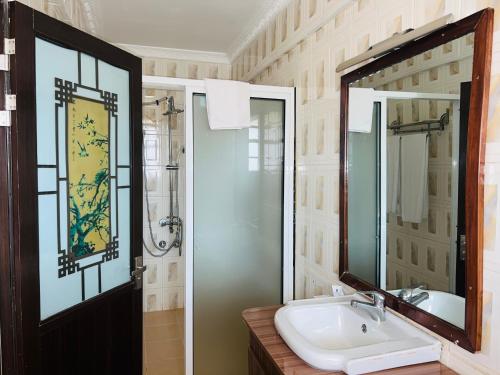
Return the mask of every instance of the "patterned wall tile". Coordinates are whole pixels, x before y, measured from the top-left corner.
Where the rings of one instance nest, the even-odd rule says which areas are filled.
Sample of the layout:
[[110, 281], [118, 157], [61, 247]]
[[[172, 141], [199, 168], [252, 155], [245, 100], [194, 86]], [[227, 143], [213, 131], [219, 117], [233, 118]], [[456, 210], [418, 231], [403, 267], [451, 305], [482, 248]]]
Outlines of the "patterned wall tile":
[[174, 287], [170, 288], [163, 288], [163, 305], [162, 310], [168, 310], [180, 308], [184, 307], [184, 291], [183, 287]]
[[144, 291], [143, 295], [144, 299], [143, 306], [145, 312], [158, 311], [163, 309], [163, 298], [162, 289], [158, 288], [154, 289], [150, 288], [150, 289]]
[[[325, 191], [332, 192], [331, 196], [338, 207], [338, 182], [328, 186], [329, 168], [338, 168], [339, 96], [340, 74], [334, 71], [338, 64], [398, 31], [421, 26], [450, 12], [456, 20], [487, 6], [494, 6], [499, 14], [500, 4], [494, 1], [444, 0], [404, 0], [396, 2], [388, 0], [358, 0], [335, 15], [330, 22], [321, 26], [326, 32], [315, 32], [307, 41], [312, 41], [313, 49], [309, 54], [307, 44], [292, 46], [284, 57], [286, 62], [272, 69], [254, 73], [254, 80], [260, 84], [288, 85], [297, 87], [297, 194], [299, 201], [296, 232], [299, 238], [304, 224], [308, 222], [309, 243], [316, 227], [322, 223], [336, 222], [337, 209], [322, 215], [316, 213], [316, 182], [314, 176], [324, 176]], [[411, 263], [411, 239], [419, 244], [418, 257], [414, 249], [414, 255], [426, 273], [414, 274], [413, 280], [428, 278], [435, 288], [447, 288], [447, 265], [449, 261], [449, 248], [442, 243], [449, 243], [450, 228], [449, 209], [445, 207], [432, 207], [430, 229], [435, 233], [429, 233], [426, 220], [420, 225], [412, 225], [401, 222], [396, 218], [389, 218], [389, 225], [397, 229], [398, 236], [388, 239], [388, 253], [393, 255], [395, 272], [387, 278], [400, 285], [409, 283], [408, 268]], [[456, 88], [447, 84], [443, 84], [443, 80], [470, 77], [470, 73], [457, 58], [466, 47], [471, 51], [471, 38], [467, 36], [465, 44], [449, 43], [423, 56], [409, 59], [390, 70], [392, 75], [400, 75], [392, 82], [388, 81], [390, 76], [383, 70], [378, 77], [387, 81], [381, 83], [385, 90], [403, 89], [418, 90], [435, 89], [441, 84], [445, 92], [456, 93]], [[451, 198], [451, 175], [438, 164], [444, 162], [449, 163], [450, 139], [442, 136], [431, 141], [430, 190], [435, 201], [449, 202]], [[325, 283], [338, 275], [325, 274], [322, 268], [317, 266], [311, 252], [304, 254], [302, 245], [296, 245], [296, 276], [299, 295], [311, 297], [315, 293], [318, 283], [326, 292]], [[492, 79], [488, 133], [488, 142], [500, 142], [500, 114], [498, 97], [500, 76], [494, 74]], [[401, 117], [408, 116], [405, 121], [417, 121], [429, 116], [436, 119], [447, 105], [439, 102], [418, 102], [400, 110]], [[295, 0], [288, 10], [288, 35], [298, 31], [307, 24], [310, 6], [304, 1]], [[488, 248], [500, 247], [496, 240], [497, 224], [488, 218], [489, 225], [485, 230], [486, 243], [496, 243]], [[489, 187], [487, 197], [492, 219], [500, 210]], [[338, 246], [331, 248], [331, 263], [338, 262]], [[490, 360], [480, 353], [473, 358], [485, 365]], [[449, 64], [442, 68], [432, 65], [436, 58]], [[493, 63], [493, 71], [499, 70], [500, 58], [499, 53]], [[316, 6], [331, 7], [334, 1], [320, 2]], [[420, 74], [416, 69], [427, 63], [428, 69]], [[333, 102], [323, 106], [318, 104], [330, 97]], [[492, 328], [496, 338], [500, 338], [500, 328]], [[401, 259], [396, 257], [398, 241]], [[308, 175], [306, 195], [304, 177]], [[425, 234], [425, 243], [418, 239]], [[443, 359], [449, 364], [448, 357], [444, 354]], [[240, 63], [236, 58], [233, 69]], [[493, 305], [493, 311], [498, 312], [498, 308]], [[324, 82], [324, 88], [316, 86]], [[338, 227], [334, 227], [334, 233], [338, 233]], [[495, 20], [497, 30], [499, 22]], [[497, 267], [500, 272], [500, 260]]]

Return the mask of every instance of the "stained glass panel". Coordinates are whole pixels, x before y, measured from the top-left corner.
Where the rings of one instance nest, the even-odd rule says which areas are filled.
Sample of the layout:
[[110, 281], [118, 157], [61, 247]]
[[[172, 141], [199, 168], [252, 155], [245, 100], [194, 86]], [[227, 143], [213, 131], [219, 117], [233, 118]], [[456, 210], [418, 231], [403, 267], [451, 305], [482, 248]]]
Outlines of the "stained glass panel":
[[129, 73], [88, 55], [36, 38], [37, 157], [38, 177], [39, 259], [41, 319], [45, 319], [72, 306], [129, 281], [130, 275], [130, 153]]

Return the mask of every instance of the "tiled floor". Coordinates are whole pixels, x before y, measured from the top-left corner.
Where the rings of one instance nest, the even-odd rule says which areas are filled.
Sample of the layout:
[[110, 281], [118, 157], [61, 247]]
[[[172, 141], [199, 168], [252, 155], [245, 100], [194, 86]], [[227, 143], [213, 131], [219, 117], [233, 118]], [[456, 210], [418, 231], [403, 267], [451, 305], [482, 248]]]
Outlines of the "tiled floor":
[[144, 313], [144, 366], [143, 375], [184, 375], [184, 309], [176, 309], [174, 310], [147, 312]]

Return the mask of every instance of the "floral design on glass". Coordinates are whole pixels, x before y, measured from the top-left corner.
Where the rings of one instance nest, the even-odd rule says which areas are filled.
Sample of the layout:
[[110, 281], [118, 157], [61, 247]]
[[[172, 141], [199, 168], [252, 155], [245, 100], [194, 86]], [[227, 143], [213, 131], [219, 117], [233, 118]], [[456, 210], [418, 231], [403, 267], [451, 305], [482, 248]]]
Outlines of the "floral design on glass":
[[105, 250], [110, 240], [110, 227], [109, 148], [109, 115], [102, 103], [82, 98], [75, 98], [72, 103], [68, 103], [68, 164], [68, 177], [69, 241], [69, 248], [75, 258], [80, 258]]

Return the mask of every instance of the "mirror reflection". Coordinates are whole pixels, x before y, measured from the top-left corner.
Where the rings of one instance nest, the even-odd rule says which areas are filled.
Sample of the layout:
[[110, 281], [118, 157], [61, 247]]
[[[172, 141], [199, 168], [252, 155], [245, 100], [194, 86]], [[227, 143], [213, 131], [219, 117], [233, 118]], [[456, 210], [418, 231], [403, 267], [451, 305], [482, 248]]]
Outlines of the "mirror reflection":
[[351, 84], [349, 90], [348, 127], [348, 251], [349, 272], [361, 279], [390, 292], [396, 296], [459, 327], [464, 328], [465, 305], [465, 172], [468, 116], [474, 35], [471, 33], [391, 66]]

